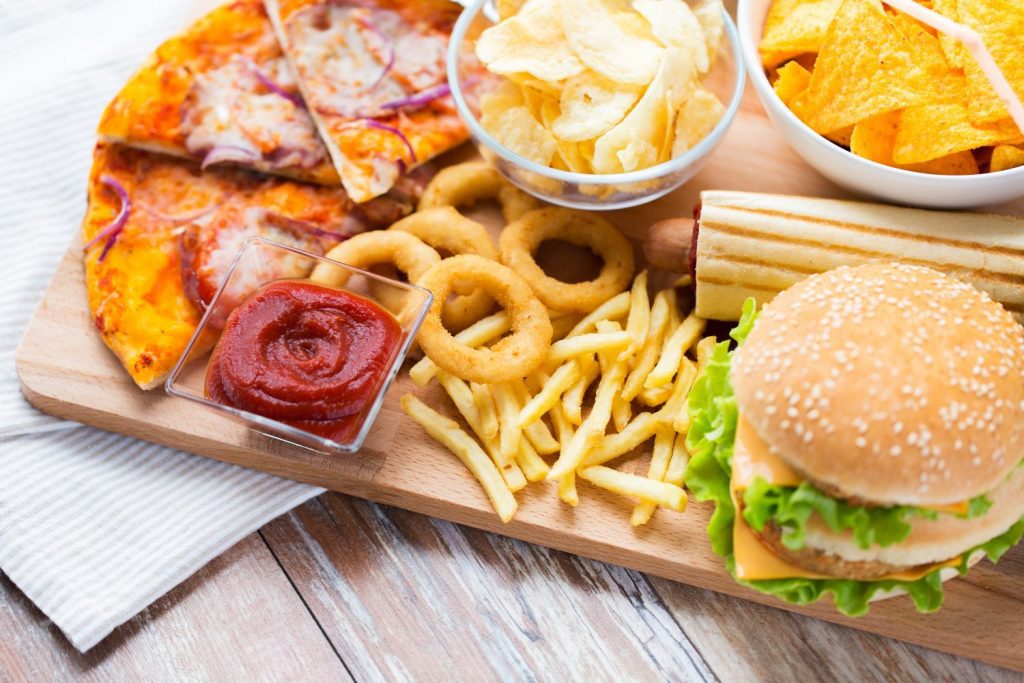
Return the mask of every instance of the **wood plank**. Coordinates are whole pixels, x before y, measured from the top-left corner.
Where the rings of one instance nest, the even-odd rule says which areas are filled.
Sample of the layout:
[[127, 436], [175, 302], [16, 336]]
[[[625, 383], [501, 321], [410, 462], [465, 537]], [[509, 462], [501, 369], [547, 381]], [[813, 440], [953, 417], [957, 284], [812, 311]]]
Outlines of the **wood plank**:
[[629, 680], [633, 681], [710, 680], [716, 678], [640, 573], [336, 494], [326, 494], [264, 527], [263, 535], [357, 680]]
[[[581, 484], [583, 502], [575, 511], [558, 502], [551, 485], [534, 484], [520, 496], [520, 510], [513, 523], [502, 525], [468, 472], [399, 411], [398, 397], [414, 388], [404, 376], [393, 386], [364, 451], [355, 456], [339, 457], [315, 453], [248, 430], [197, 405], [156, 392], [138, 392], [94, 332], [86, 306], [79, 249], [72, 244], [17, 353], [18, 370], [26, 397], [41, 409], [66, 418], [453, 521], [788, 609], [773, 599], [735, 584], [709, 549], [704, 532], [708, 507], [694, 504], [685, 515], [660, 512], [648, 527], [635, 532], [628, 524], [629, 504], [613, 495]], [[803, 609], [804, 613], [954, 653], [1024, 670], [1024, 629], [1014, 627], [1024, 606], [1024, 572], [1004, 574], [1002, 567], [1019, 563], [1024, 549], [1017, 548], [996, 569], [984, 564], [949, 587], [947, 605], [940, 614], [922, 618], [902, 599], [875, 605], [870, 616], [854, 620], [839, 617], [828, 603]], [[750, 93], [723, 144], [696, 179], [660, 202], [610, 216], [626, 232], [639, 239], [653, 219], [689, 214], [700, 189], [711, 187], [836, 196], [844, 194], [805, 165], [780, 139]], [[436, 389], [416, 392], [436, 405], [445, 405]], [[1024, 200], [998, 209], [1024, 213]], [[962, 632], [964, 624], [979, 624], [975, 631]]]
[[84, 655], [76, 651], [57, 629], [6, 577], [0, 579], [0, 679], [18, 681], [84, 680], [89, 681], [132, 680], [138, 681], [181, 680], [351, 680], [350, 676], [259, 535], [251, 534], [163, 597]]
[[[73, 247], [66, 256], [19, 350], [18, 364], [24, 392], [35, 405], [52, 414], [153, 441], [464, 524], [787, 609], [794, 609], [733, 582], [708, 546], [704, 533], [709, 507], [695, 504], [683, 515], [661, 511], [647, 528], [633, 530], [628, 523], [629, 506], [625, 500], [581, 483], [581, 506], [571, 510], [558, 501], [551, 485], [534, 484], [520, 495], [521, 510], [511, 524], [501, 525], [473, 478], [454, 457], [436, 447], [396, 406], [401, 394], [414, 388], [402, 377], [393, 388], [364, 451], [348, 458], [318, 454], [250, 431], [197, 405], [155, 392], [142, 393], [133, 386], [90, 327], [78, 253]], [[939, 614], [922, 617], [904, 599], [874, 604], [871, 614], [854, 620], [839, 616], [828, 603], [799, 609], [806, 614], [999, 665], [1024, 670], [1024, 635], [1019, 616], [1024, 610], [1024, 549], [1016, 548], [996, 567], [984, 562], [967, 577], [947, 585], [947, 604]], [[434, 403], [443, 403], [436, 390], [418, 392]]]

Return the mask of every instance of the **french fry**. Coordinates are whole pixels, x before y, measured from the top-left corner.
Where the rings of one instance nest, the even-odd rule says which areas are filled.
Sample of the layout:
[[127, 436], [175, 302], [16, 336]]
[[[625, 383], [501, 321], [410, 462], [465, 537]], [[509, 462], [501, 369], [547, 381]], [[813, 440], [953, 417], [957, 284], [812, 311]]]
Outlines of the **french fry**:
[[[676, 434], [671, 427], [662, 426], [656, 431], [652, 456], [647, 475], [650, 479], [657, 481], [664, 481], [673, 453], [673, 448]], [[648, 499], [644, 499], [634, 507], [630, 521], [632, 526], [639, 526], [647, 523], [657, 507], [656, 503]]]
[[672, 384], [668, 384], [650, 389], [644, 389], [638, 396], [639, 401], [648, 407], [654, 408], [663, 404], [670, 398], [673, 386]]
[[607, 435], [587, 453], [583, 461], [584, 466], [602, 465], [634, 449], [655, 435], [659, 425], [658, 421], [652, 413], [640, 413], [621, 431], [616, 434]]
[[631, 341], [628, 347], [622, 351], [618, 358], [619, 362], [628, 362], [635, 356], [645, 343], [650, 323], [651, 314], [649, 297], [647, 288], [648, 284], [648, 275], [645, 269], [634, 280], [630, 293], [630, 306], [625, 329], [631, 335]]
[[553, 340], [559, 340], [565, 338], [578, 325], [582, 318], [579, 314], [562, 312], [557, 312], [549, 311], [553, 332]]
[[635, 356], [636, 360], [633, 368], [628, 376], [621, 394], [622, 398], [629, 400], [636, 398], [643, 388], [644, 381], [656, 364], [661, 353], [663, 343], [669, 318], [669, 298], [667, 294], [670, 290], [664, 290], [657, 294], [650, 312], [650, 317], [647, 336], [641, 349]]
[[562, 395], [562, 406], [565, 414], [572, 424], [579, 426], [582, 422], [582, 404], [583, 398], [588, 388], [595, 380], [600, 372], [600, 366], [593, 355], [578, 357], [577, 362], [581, 365], [580, 378]]
[[577, 506], [579, 502], [578, 492], [575, 483], [575, 472], [569, 472], [558, 480], [557, 492], [559, 499], [573, 507]]
[[[560, 444], [560, 450], [566, 450], [573, 435], [573, 426], [560, 403], [556, 403], [549, 412]], [[562, 501], [574, 507], [578, 505], [579, 500], [575, 482], [575, 472], [569, 472], [558, 481], [557, 494]]]
[[684, 482], [685, 474], [689, 461], [689, 453], [685, 445], [686, 438], [686, 434], [676, 433], [675, 440], [673, 446], [672, 454], [668, 468], [664, 477], [664, 482], [674, 485], [682, 487]]
[[480, 416], [481, 438], [493, 438], [497, 436], [499, 428], [496, 409], [494, 404], [492, 395], [486, 385], [471, 382], [470, 386], [477, 409]]
[[621, 390], [625, 377], [627, 365], [623, 363], [612, 363], [610, 368], [601, 377], [597, 390], [593, 407], [587, 417], [573, 435], [567, 448], [562, 451], [548, 475], [548, 479], [558, 480], [567, 473], [575, 471], [594, 444], [604, 436], [611, 414], [612, 402]]
[[690, 391], [698, 375], [697, 366], [690, 360], [684, 356], [680, 362], [680, 366], [673, 384], [671, 394], [657, 414], [657, 418], [663, 422], [673, 424], [677, 417], [682, 413], [685, 417], [687, 400]]
[[502, 464], [514, 460], [519, 451], [520, 440], [523, 434], [516, 424], [519, 408], [513, 388], [508, 383], [490, 384], [491, 391], [497, 411], [499, 423], [499, 452]]
[[697, 345], [696, 351], [698, 372], [702, 372], [710, 358], [717, 343], [717, 338], [711, 335], [700, 340]]
[[[469, 327], [455, 335], [457, 341], [471, 347], [479, 347], [499, 337], [510, 330], [510, 318], [504, 310], [478, 321]], [[420, 387], [426, 386], [435, 375], [438, 369], [437, 365], [426, 356], [410, 368], [409, 375], [413, 382]]]
[[620, 395], [615, 396], [613, 400], [612, 411], [612, 417], [615, 428], [617, 432], [621, 432], [629, 423], [632, 417], [632, 406], [631, 402], [622, 398], [620, 392]]
[[545, 478], [550, 468], [534, 448], [528, 439], [521, 439], [520, 445], [516, 460], [527, 480], [531, 482], [541, 481]]
[[706, 321], [691, 313], [672, 333], [666, 341], [660, 359], [645, 381], [644, 388], [651, 388], [659, 387], [669, 383], [679, 367], [681, 357], [700, 337], [706, 326]]
[[580, 363], [575, 360], [570, 360], [561, 365], [542, 386], [541, 390], [527, 402], [519, 415], [517, 424], [522, 428], [538, 420], [560, 401], [561, 395], [577, 382], [581, 375], [580, 368]]
[[[526, 437], [537, 451], [542, 454], [551, 454], [559, 451], [559, 444], [550, 431], [547, 425], [541, 419], [532, 422], [523, 429]], [[521, 412], [521, 408], [529, 399], [529, 393], [523, 381], [517, 380], [510, 383], [515, 394], [518, 408], [517, 419], [518, 425], [518, 416]]]
[[628, 314], [630, 303], [630, 292], [622, 292], [604, 303], [581, 320], [569, 333], [567, 337], [578, 336], [587, 332], [596, 326], [597, 322], [601, 320], [619, 320]]
[[603, 333], [599, 332], [567, 337], [552, 344], [545, 359], [545, 364], [554, 365], [579, 356], [604, 350], [618, 350], [628, 345], [631, 340], [629, 333], [625, 331]]
[[[472, 388], [467, 385], [465, 381], [441, 370], [437, 370], [437, 377], [440, 383], [468, 424], [480, 440], [484, 448], [496, 465], [509, 488], [513, 493], [525, 487], [527, 483], [525, 476], [514, 460], [503, 461], [500, 452], [500, 448], [495, 438], [496, 433], [489, 436], [484, 432], [482, 420]], [[492, 413], [494, 412], [493, 400], [487, 391], [487, 401], [490, 405]]]
[[656, 504], [680, 512], [686, 509], [687, 499], [684, 490], [680, 487], [633, 474], [621, 472], [605, 466], [591, 466], [582, 468], [577, 472], [578, 476], [601, 488], [626, 496], [652, 501]]
[[501, 520], [505, 522], [511, 521], [519, 505], [506, 485], [499, 471], [477, 443], [459, 427], [457, 423], [435, 411], [411, 394], [405, 394], [401, 400], [402, 409], [407, 415], [422, 426], [427, 433], [459, 458], [479, 482]]

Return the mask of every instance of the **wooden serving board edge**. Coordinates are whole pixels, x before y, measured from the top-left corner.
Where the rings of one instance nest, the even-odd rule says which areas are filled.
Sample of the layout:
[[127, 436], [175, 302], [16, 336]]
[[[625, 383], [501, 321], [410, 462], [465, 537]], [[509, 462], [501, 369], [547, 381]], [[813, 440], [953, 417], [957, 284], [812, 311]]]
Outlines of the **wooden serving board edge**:
[[794, 607], [734, 583], [709, 548], [703, 529], [710, 510], [695, 502], [683, 516], [661, 510], [647, 529], [633, 530], [628, 523], [628, 503], [581, 482], [581, 506], [572, 511], [558, 501], [550, 485], [533, 484], [518, 495], [521, 511], [511, 523], [501, 524], [476, 484], [453, 457], [437, 458], [436, 449], [396, 407], [399, 396], [414, 387], [405, 379], [392, 386], [384, 409], [363, 453], [345, 459], [317, 454], [248, 430], [197, 405], [165, 395], [162, 391], [141, 392], [132, 384], [94, 332], [86, 305], [78, 242], [72, 243], [29, 325], [17, 353], [16, 366], [23, 393], [32, 405], [52, 415], [296, 480], [655, 575], [981, 661], [1024, 672], [1024, 630], [1019, 627], [1024, 607], [1024, 558], [1019, 547], [995, 566], [984, 562], [967, 577], [946, 585], [946, 606], [936, 615], [918, 615], [904, 598], [875, 603], [869, 615], [852, 620], [837, 613], [828, 601], [807, 607]]

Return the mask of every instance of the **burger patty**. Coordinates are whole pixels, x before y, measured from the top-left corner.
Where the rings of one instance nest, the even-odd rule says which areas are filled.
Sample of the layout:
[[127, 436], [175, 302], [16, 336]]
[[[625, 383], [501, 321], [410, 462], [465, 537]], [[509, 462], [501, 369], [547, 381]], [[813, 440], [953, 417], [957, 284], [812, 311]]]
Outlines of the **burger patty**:
[[[908, 566], [899, 566], [877, 561], [850, 561], [824, 551], [806, 546], [799, 549], [788, 549], [782, 542], [782, 529], [772, 521], [768, 521], [761, 533], [751, 527], [751, 530], [762, 544], [781, 559], [805, 570], [838, 578], [857, 580], [876, 580], [893, 573], [917, 568]], [[741, 499], [738, 514], [742, 514], [744, 505]]]

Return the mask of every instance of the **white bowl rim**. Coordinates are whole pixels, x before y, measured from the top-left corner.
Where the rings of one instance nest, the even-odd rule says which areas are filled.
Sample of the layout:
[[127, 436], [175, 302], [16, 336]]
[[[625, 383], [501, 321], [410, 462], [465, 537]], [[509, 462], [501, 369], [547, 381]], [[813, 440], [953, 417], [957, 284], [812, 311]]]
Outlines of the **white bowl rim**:
[[737, 28], [726, 10], [722, 8], [725, 31], [731, 48], [735, 81], [730, 102], [724, 114], [713, 129], [696, 145], [680, 156], [652, 167], [626, 173], [608, 174], [588, 174], [565, 171], [541, 165], [519, 155], [500, 144], [482, 126], [466, 104], [458, 77], [459, 48], [471, 23], [490, 0], [474, 0], [461, 14], [452, 32], [447, 51], [447, 77], [453, 100], [463, 120], [477, 138], [485, 141], [487, 145], [505, 159], [530, 172], [550, 178], [579, 185], [627, 184], [655, 180], [683, 169], [699, 160], [715, 148], [730, 126], [739, 109], [745, 87], [743, 60]]
[[746, 69], [756, 90], [761, 96], [762, 102], [800, 130], [805, 136], [813, 139], [813, 143], [828, 154], [839, 154], [848, 160], [865, 168], [886, 173], [912, 181], [929, 183], [936, 187], [954, 187], [962, 189], [987, 185], [995, 179], [1002, 181], [1015, 175], [1024, 176], [1024, 166], [991, 173], [982, 173], [967, 175], [939, 175], [901, 169], [876, 162], [854, 154], [830, 141], [812, 129], [777, 97], [762, 67], [757, 46], [751, 38], [755, 35], [752, 16], [755, 0], [738, 0], [737, 19], [741, 48]]

